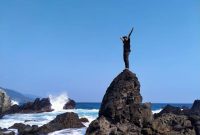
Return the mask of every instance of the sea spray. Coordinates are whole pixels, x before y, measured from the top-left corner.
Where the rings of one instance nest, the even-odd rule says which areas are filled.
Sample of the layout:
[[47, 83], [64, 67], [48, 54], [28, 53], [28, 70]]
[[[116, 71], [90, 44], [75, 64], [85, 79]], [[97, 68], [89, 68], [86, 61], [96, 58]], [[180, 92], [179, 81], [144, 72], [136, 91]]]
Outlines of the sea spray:
[[19, 105], [19, 102], [14, 100], [11, 100], [11, 105]]
[[66, 93], [62, 93], [64, 94], [61, 94], [57, 96], [55, 96], [49, 95], [50, 102], [52, 106], [50, 107], [53, 109], [55, 110], [53, 111], [62, 111], [65, 104], [69, 101], [68, 96]]

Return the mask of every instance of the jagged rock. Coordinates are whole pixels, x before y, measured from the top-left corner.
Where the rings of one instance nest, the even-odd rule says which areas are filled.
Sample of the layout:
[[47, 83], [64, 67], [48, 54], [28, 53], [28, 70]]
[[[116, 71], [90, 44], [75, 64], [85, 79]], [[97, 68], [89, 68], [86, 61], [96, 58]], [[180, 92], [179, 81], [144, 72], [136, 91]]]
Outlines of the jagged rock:
[[64, 105], [63, 109], [74, 109], [76, 106], [76, 102], [73, 100], [69, 98], [69, 101]]
[[9, 96], [7, 96], [6, 92], [1, 89], [0, 90], [0, 115], [6, 111], [10, 109], [11, 105], [11, 101]]
[[77, 114], [72, 112], [66, 112], [68, 113], [61, 114], [56, 116], [56, 118], [48, 123], [44, 125], [39, 128], [39, 132], [42, 134], [45, 134], [59, 130], [65, 129], [68, 128], [78, 128], [85, 127], [80, 120]]
[[166, 113], [161, 116], [155, 119], [152, 123], [152, 128], [154, 132], [154, 134], [158, 134], [175, 135], [195, 135], [195, 131], [193, 127], [191, 122], [187, 116], [183, 115], [177, 115], [170, 113]]
[[195, 100], [190, 111], [190, 114], [193, 114], [200, 115], [200, 100]]
[[104, 116], [111, 119], [115, 119], [115, 120], [125, 116], [129, 118], [127, 119], [130, 119], [130, 112], [129, 114], [130, 109], [129, 109], [131, 104], [140, 104], [142, 101], [142, 97], [140, 94], [140, 84], [136, 75], [127, 69], [126, 69], [116, 77], [110, 85], [107, 90], [102, 101], [99, 113], [99, 116]]
[[178, 115], [183, 114], [181, 108], [172, 106], [170, 105], [166, 105], [159, 113], [155, 113], [154, 116], [156, 118], [161, 116], [162, 114], [169, 113], [177, 114]]
[[8, 128], [11, 129], [18, 129], [18, 131], [19, 135], [39, 135], [39, 132], [38, 134], [39, 129], [37, 125], [32, 125], [34, 126], [27, 125], [20, 123], [16, 123], [12, 126]]
[[150, 103], [148, 103], [142, 104], [142, 97], [140, 94], [140, 84], [136, 75], [127, 69], [126, 69], [116, 77], [110, 85], [107, 90], [102, 101], [102, 103], [99, 112], [99, 117], [91, 123], [86, 132], [86, 135], [124, 135], [122, 134], [138, 135], [142, 134], [141, 131], [143, 127], [149, 127], [153, 119], [153, 117], [150, 106], [151, 107]]
[[32, 126], [23, 124], [24, 123], [16, 123], [12, 126], [8, 128], [10, 129], [18, 129], [19, 135], [46, 135], [48, 133], [64, 129], [69, 128], [78, 128], [85, 127], [82, 123], [77, 114], [72, 112], [68, 112], [63, 114], [58, 115], [55, 119], [44, 125], [40, 127], [39, 127], [35, 125]]
[[41, 98], [36, 98], [34, 102], [29, 102], [24, 104], [20, 106], [19, 105], [15, 105], [11, 106], [11, 108], [3, 114], [7, 114], [22, 113], [35, 113], [48, 112], [52, 111], [51, 106], [51, 104], [49, 98], [45, 98], [39, 99]]
[[138, 80], [135, 74], [134, 74], [128, 70], [124, 70], [123, 72], [116, 77], [108, 88], [102, 102], [99, 112], [99, 117], [90, 124], [86, 132], [86, 135], [200, 135], [200, 101], [195, 101], [191, 109], [175, 107], [168, 105], [159, 113], [153, 118], [149, 103], [142, 104], [142, 98], [140, 94], [140, 85]]

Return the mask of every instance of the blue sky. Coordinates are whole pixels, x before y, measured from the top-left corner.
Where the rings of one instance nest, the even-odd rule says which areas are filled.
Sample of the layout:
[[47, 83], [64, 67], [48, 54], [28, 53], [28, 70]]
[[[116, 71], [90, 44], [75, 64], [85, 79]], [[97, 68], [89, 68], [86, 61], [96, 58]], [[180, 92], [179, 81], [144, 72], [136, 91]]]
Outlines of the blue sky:
[[130, 69], [137, 74], [141, 84], [141, 91], [144, 101], [155, 102], [193, 102], [194, 99], [200, 98], [200, 0], [150, 0], [127, 0], [123, 1], [107, 0], [98, 1], [88, 0], [75, 0], [71, 1], [63, 0], [18, 0], [12, 1], [0, 1], [0, 86], [17, 90], [23, 93], [27, 93], [42, 96], [67, 92], [69, 96], [77, 101], [84, 101], [97, 102], [101, 101], [104, 94], [111, 81], [123, 70], [124, 66], [122, 55], [122, 44], [119, 37], [128, 33], [133, 25], [135, 28], [131, 39], [132, 51], [130, 57]]

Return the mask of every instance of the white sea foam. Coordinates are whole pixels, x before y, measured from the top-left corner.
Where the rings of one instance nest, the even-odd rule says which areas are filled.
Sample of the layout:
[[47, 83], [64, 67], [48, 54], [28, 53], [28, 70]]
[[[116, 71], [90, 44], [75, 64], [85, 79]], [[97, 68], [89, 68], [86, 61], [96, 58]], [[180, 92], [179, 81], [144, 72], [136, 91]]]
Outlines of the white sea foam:
[[[98, 115], [98, 109], [70, 109], [68, 110], [64, 110], [49, 112], [40, 113], [28, 114], [14, 114], [6, 115], [1, 119], [0, 120], [0, 127], [3, 128], [7, 128], [11, 126], [15, 123], [22, 123], [30, 125], [36, 125], [41, 126], [49, 122], [54, 119], [57, 115], [62, 114], [66, 112], [74, 112], [78, 114], [80, 118], [84, 117], [88, 119], [89, 121], [89, 122], [83, 123], [86, 127], [88, 127], [90, 122], [96, 119]], [[81, 128], [79, 129], [66, 129], [59, 131], [54, 132], [48, 135], [84, 135], [85, 133], [86, 128]]]
[[52, 104], [51, 108], [52, 107], [53, 110], [54, 108], [54, 111], [59, 111], [63, 110], [64, 105], [69, 101], [68, 96], [66, 93], [62, 93], [64, 94], [61, 94], [57, 96], [55, 96], [49, 95], [50, 103]]
[[155, 110], [151, 111], [154, 113], [152, 114], [158, 113], [163, 110], [161, 109], [157, 109], [159, 110]]
[[53, 132], [48, 134], [49, 135], [84, 135], [86, 131], [86, 128], [80, 128], [78, 129], [66, 129], [58, 131]]
[[[49, 122], [54, 119], [57, 115], [62, 114], [66, 112], [74, 112], [78, 114], [80, 118], [84, 117], [88, 119], [89, 121], [90, 122], [83, 123], [87, 128], [91, 122], [95, 119], [97, 118], [99, 109], [72, 109], [64, 110], [60, 108], [52, 112], [37, 113], [31, 114], [16, 114], [6, 115], [1, 119], [0, 120], [0, 127], [3, 128], [7, 128], [11, 126], [15, 123], [22, 123], [30, 125], [36, 125], [41, 126]], [[80, 128], [78, 129], [66, 129], [49, 133], [49, 135], [84, 135], [86, 130], [86, 128]], [[160, 110], [153, 110], [153, 113], [157, 113], [161, 111], [163, 109], [158, 109]], [[56, 101], [55, 98], [54, 100], [50, 100], [52, 101]], [[29, 120], [27, 121], [25, 123], [25, 120]], [[61, 97], [63, 97], [62, 95]]]
[[19, 102], [14, 100], [11, 100], [11, 105], [19, 105]]

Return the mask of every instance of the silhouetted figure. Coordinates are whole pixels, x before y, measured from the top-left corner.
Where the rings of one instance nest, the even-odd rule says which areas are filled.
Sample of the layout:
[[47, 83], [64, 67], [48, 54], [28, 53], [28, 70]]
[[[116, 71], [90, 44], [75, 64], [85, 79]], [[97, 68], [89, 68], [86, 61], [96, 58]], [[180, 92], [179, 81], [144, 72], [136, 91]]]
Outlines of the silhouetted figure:
[[133, 30], [133, 28], [132, 28], [129, 34], [127, 35], [129, 36], [124, 36], [120, 38], [122, 40], [123, 44], [123, 57], [125, 64], [125, 68], [127, 68], [128, 70], [129, 66], [129, 55], [131, 51], [130, 46], [130, 37]]

